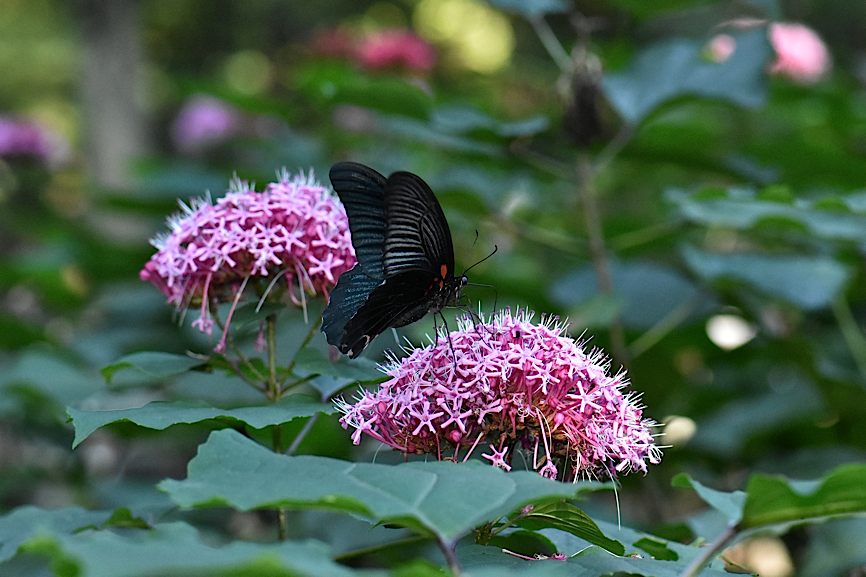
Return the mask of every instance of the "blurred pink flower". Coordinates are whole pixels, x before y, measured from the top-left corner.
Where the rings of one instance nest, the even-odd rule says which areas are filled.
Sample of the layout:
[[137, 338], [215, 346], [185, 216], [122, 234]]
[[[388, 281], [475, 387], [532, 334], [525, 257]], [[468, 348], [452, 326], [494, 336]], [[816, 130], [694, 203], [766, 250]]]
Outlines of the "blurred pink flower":
[[803, 84], [809, 84], [817, 82], [832, 68], [832, 62], [828, 49], [817, 33], [805, 25], [796, 23], [782, 23], [776, 22], [769, 25], [769, 35], [770, 41], [776, 53], [776, 59], [770, 69], [770, 73], [783, 75]]
[[736, 39], [730, 35], [726, 34], [718, 34], [711, 39], [707, 46], [707, 51], [710, 59], [718, 63], [725, 62], [736, 51]]
[[193, 326], [210, 335], [213, 327], [210, 304], [222, 302], [232, 303], [217, 350], [223, 349], [232, 314], [248, 282], [258, 280], [265, 284], [256, 294], [269, 293], [281, 280], [294, 304], [301, 306], [305, 303], [305, 295], [327, 294], [342, 273], [354, 266], [355, 260], [345, 211], [334, 194], [314, 180], [312, 174], [291, 176], [284, 170], [277, 181], [258, 193], [247, 183], [234, 180], [228, 193], [214, 203], [209, 200], [196, 200], [189, 206], [181, 204], [183, 211], [167, 220], [171, 232], [153, 239], [157, 251], [140, 271], [140, 279], [151, 283], [166, 295], [169, 303], [181, 308], [194, 304], [200, 305], [200, 313]]
[[55, 166], [62, 163], [68, 157], [69, 149], [68, 145], [59, 135], [36, 123], [28, 120], [0, 117], [0, 158], [25, 157], [35, 158], [47, 164]]
[[244, 118], [241, 112], [222, 100], [206, 95], [195, 95], [186, 101], [178, 113], [171, 127], [171, 133], [172, 139], [178, 149], [184, 152], [198, 152], [210, 146], [227, 140], [239, 134], [243, 124]]
[[435, 454], [439, 459], [458, 459], [460, 449], [466, 449], [465, 461], [480, 443], [488, 444], [491, 452], [481, 455], [493, 465], [509, 470], [515, 450], [525, 450], [529, 466], [546, 477], [570, 480], [580, 477], [613, 478], [634, 469], [645, 472], [649, 463], [658, 463], [662, 457], [651, 430], [655, 423], [644, 418], [634, 395], [623, 392], [628, 383], [623, 373], [609, 375], [609, 363], [598, 349], [587, 354], [581, 345], [565, 335], [565, 326], [557, 324], [554, 316], [533, 324], [531, 312], [504, 310], [477, 324], [466, 318], [460, 320], [458, 331], [439, 335], [436, 344], [414, 350], [403, 360], [393, 359], [384, 370], [391, 378], [374, 391], [362, 391], [354, 404], [341, 400], [337, 402], [344, 428], [353, 428], [352, 440], [357, 445], [364, 434], [403, 452]]
[[380, 31], [361, 39], [355, 50], [355, 59], [362, 66], [369, 69], [402, 68], [416, 72], [429, 72], [436, 64], [436, 52], [432, 45], [408, 30], [393, 29]]
[[310, 42], [310, 47], [313, 53], [320, 56], [335, 58], [347, 58], [351, 57], [354, 51], [355, 42], [349, 32], [342, 28], [332, 28], [316, 32]]

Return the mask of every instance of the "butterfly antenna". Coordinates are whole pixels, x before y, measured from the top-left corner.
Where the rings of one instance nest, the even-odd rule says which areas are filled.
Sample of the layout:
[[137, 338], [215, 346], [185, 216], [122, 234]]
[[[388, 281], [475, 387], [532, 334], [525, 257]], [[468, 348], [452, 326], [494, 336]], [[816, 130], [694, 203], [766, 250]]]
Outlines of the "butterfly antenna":
[[463, 271], [463, 275], [464, 275], [473, 268], [478, 265], [484, 262], [493, 256], [498, 250], [498, 245], [495, 244], [492, 252]]
[[475, 231], [475, 237], [472, 244], [472, 247], [474, 247], [477, 242], [479, 238], [479, 232], [476, 228]]

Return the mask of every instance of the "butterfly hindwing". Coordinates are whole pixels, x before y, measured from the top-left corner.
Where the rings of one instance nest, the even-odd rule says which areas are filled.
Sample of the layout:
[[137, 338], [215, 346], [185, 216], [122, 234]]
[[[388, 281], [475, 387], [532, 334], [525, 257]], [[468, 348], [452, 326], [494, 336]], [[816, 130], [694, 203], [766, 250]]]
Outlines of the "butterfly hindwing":
[[328, 342], [335, 345], [340, 343], [346, 324], [355, 316], [365, 303], [373, 290], [383, 282], [381, 279], [368, 275], [362, 266], [358, 265], [341, 275], [336, 286], [331, 293], [329, 303], [322, 316], [322, 330], [325, 334]]
[[388, 278], [381, 284], [373, 289], [363, 304], [345, 325], [339, 347], [340, 351], [352, 357], [357, 356], [370, 341], [389, 327], [397, 327], [406, 325], [424, 316], [429, 308], [427, 274], [422, 271], [409, 271]]
[[406, 172], [396, 172], [389, 177], [384, 189], [385, 208], [387, 221], [384, 249], [384, 273], [386, 278], [410, 270], [422, 270], [431, 274], [430, 280], [438, 276], [446, 276], [440, 273], [444, 264], [446, 274], [453, 274], [454, 256], [450, 230], [440, 205], [429, 186], [419, 176]]

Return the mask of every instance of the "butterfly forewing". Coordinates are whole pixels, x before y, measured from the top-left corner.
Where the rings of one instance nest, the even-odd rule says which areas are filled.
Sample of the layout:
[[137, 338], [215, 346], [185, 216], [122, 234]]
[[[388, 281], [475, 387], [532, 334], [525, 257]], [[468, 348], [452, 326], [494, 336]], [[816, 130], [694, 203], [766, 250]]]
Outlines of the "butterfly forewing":
[[454, 256], [450, 231], [443, 212], [432, 191], [420, 177], [407, 172], [396, 172], [386, 179], [373, 169], [356, 163], [344, 162], [333, 166], [330, 172], [331, 181], [346, 209], [358, 265], [340, 277], [324, 313], [322, 327], [329, 343], [338, 347], [340, 351], [353, 357], [359, 354], [373, 338], [389, 327], [399, 327], [416, 321], [432, 309], [438, 311], [458, 293], [460, 284], [453, 274]]
[[333, 186], [346, 210], [350, 225], [353, 246], [358, 261], [368, 274], [381, 280], [383, 276], [383, 260], [386, 232], [386, 219], [384, 198], [386, 182], [386, 178], [373, 169], [357, 163], [349, 162], [342, 162], [334, 165], [328, 173]]
[[431, 189], [420, 177], [408, 172], [396, 172], [389, 177], [384, 190], [385, 208], [387, 220], [384, 250], [384, 270], [385, 278], [411, 270], [422, 270], [431, 274], [430, 280], [453, 273], [454, 257], [451, 234], [443, 212]]

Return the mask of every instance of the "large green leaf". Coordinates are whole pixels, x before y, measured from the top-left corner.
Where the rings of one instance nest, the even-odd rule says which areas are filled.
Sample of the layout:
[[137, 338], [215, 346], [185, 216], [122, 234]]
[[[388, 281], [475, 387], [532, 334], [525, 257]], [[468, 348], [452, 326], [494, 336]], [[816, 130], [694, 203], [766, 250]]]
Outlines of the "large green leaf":
[[256, 429], [284, 423], [300, 417], [308, 417], [318, 413], [332, 413], [334, 409], [332, 405], [319, 402], [305, 396], [291, 395], [274, 404], [226, 409], [215, 408], [204, 403], [189, 401], [153, 402], [138, 408], [98, 411], [91, 411], [69, 408], [68, 413], [75, 429], [74, 448], [82, 442], [96, 430], [111, 423], [130, 422], [149, 429], [162, 430], [177, 424], [189, 424], [209, 420], [218, 420], [232, 426], [244, 424]]
[[742, 509], [746, 499], [746, 495], [742, 491], [728, 492], [719, 491], [706, 486], [695, 480], [685, 473], [681, 473], [675, 477], [672, 482], [673, 486], [680, 487], [687, 487], [693, 489], [705, 502], [716, 510], [722, 513], [731, 525], [739, 523], [742, 518]]
[[65, 568], [64, 574], [86, 577], [157, 577], [229, 575], [233, 576], [348, 577], [356, 573], [333, 562], [328, 549], [324, 544], [312, 541], [265, 544], [237, 541], [225, 544], [210, 542], [202, 538], [192, 526], [179, 522], [160, 525], [151, 530], [133, 531], [117, 534], [107, 531], [88, 531], [73, 535], [64, 535], [32, 540], [26, 548], [52, 556], [58, 565]]
[[76, 507], [48, 510], [32, 506], [22, 506], [0, 517], [0, 562], [5, 561], [13, 557], [21, 545], [33, 537], [39, 535], [55, 535], [72, 533], [84, 527], [100, 524], [109, 519], [112, 513], [107, 511], [89, 511]]
[[841, 515], [866, 514], [866, 465], [856, 464], [839, 467], [822, 479], [814, 481], [793, 481], [783, 477], [758, 474], [752, 476], [748, 482], [746, 492], [747, 496], [743, 511], [742, 528], [750, 528], [781, 524], [820, 520]]
[[771, 52], [765, 30], [762, 28], [734, 34], [738, 49], [723, 63], [712, 62], [703, 57], [705, 41], [679, 39], [652, 46], [641, 52], [628, 71], [607, 76], [604, 81], [605, 92], [613, 105], [627, 122], [637, 125], [663, 104], [679, 98], [690, 97], [721, 99], [744, 107], [756, 107], [764, 104], [766, 88], [766, 64]]
[[745, 493], [740, 491], [728, 493], [711, 489], [682, 474], [673, 479], [676, 486], [690, 486], [711, 506], [725, 515], [731, 524], [735, 524], [741, 531], [771, 528], [782, 530], [792, 525], [826, 520], [834, 517], [866, 514], [866, 464], [852, 464], [839, 467], [821, 479], [812, 481], [798, 481], [779, 476], [757, 474], [750, 476]]
[[[686, 562], [663, 561], [632, 556], [620, 557], [598, 549], [590, 549], [581, 555], [564, 560], [535, 560], [529, 561], [504, 553], [498, 548], [473, 545], [459, 548], [458, 555], [466, 571], [462, 574], [468, 577], [516, 577], [529, 574], [535, 577], [602, 577], [622, 573], [632, 575], [659, 577], [676, 577], [682, 573], [686, 566]], [[715, 569], [705, 569], [698, 574], [703, 577], [721, 577], [731, 575], [723, 571]]]
[[276, 454], [231, 430], [215, 431], [189, 464], [187, 480], [165, 480], [159, 485], [182, 507], [225, 505], [244, 510], [281, 506], [297, 508], [325, 508], [361, 514], [373, 521], [400, 524], [422, 533], [453, 541], [486, 521], [495, 520], [529, 503], [539, 505], [605, 487], [597, 483], [562, 484], [545, 479], [533, 472], [521, 471], [509, 474], [477, 462], [457, 464], [447, 462], [407, 463], [395, 466], [346, 462], [328, 458], [309, 456], [290, 457]]
[[571, 9], [571, 5], [565, 0], [487, 0], [490, 4], [500, 9], [518, 14], [529, 19], [541, 17], [549, 13], [560, 13], [567, 12]]
[[154, 382], [184, 373], [195, 367], [203, 365], [206, 361], [187, 356], [160, 352], [151, 352], [147, 351], [132, 353], [102, 368], [102, 373], [107, 382], [121, 381], [115, 384], [124, 384], [125, 380], [131, 379], [137, 384], [141, 381]]
[[711, 253], [686, 246], [683, 252], [686, 262], [697, 275], [707, 280], [727, 278], [740, 280], [769, 295], [789, 302], [803, 309], [812, 310], [829, 306], [850, 279], [851, 271], [832, 258], [820, 256], [794, 255], [746, 254], [742, 253], [726, 254]]

